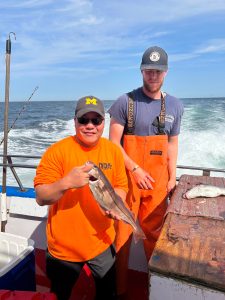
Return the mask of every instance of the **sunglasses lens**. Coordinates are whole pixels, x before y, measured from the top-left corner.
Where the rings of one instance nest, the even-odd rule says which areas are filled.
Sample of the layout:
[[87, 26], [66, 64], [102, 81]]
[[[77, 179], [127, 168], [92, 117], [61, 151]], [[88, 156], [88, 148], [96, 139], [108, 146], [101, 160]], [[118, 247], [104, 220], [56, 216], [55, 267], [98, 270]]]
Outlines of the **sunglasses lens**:
[[103, 119], [101, 118], [93, 118], [95, 119], [91, 119], [92, 124], [95, 125], [100, 125], [103, 121]]
[[88, 119], [81, 117], [79, 118], [77, 118], [78, 122], [83, 125], [85, 125], [89, 123], [89, 119]]
[[95, 125], [100, 125], [103, 121], [103, 119], [101, 118], [96, 118], [90, 119], [82, 117], [78, 118], [77, 118], [79, 123], [83, 125], [87, 125], [90, 121], [93, 125], [97, 126]]

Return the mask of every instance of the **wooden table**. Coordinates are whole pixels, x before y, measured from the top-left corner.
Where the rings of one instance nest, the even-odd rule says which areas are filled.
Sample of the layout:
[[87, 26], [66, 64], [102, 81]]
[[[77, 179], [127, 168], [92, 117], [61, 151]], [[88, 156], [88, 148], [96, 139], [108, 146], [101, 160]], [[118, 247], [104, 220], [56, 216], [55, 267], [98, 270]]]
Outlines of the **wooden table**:
[[225, 179], [213, 177], [184, 175], [183, 174], [172, 197], [161, 233], [152, 256], [149, 262], [149, 267], [150, 273], [155, 273], [161, 276], [181, 280], [184, 282], [200, 285], [214, 290], [221, 291], [225, 300], [225, 203], [225, 196], [213, 198], [206, 198], [202, 197], [188, 200], [183, 198], [183, 194], [189, 189], [197, 184], [208, 184], [225, 187]]

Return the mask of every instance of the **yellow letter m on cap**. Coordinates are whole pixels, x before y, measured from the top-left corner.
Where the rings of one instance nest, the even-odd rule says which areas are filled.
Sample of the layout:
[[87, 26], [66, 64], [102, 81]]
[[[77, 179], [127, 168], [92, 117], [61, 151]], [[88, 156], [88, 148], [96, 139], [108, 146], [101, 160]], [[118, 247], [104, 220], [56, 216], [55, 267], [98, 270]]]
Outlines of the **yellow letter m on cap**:
[[87, 99], [86, 97], [86, 105], [93, 104], [93, 105], [97, 105], [97, 99], [96, 98], [92, 98], [92, 99], [88, 97]]

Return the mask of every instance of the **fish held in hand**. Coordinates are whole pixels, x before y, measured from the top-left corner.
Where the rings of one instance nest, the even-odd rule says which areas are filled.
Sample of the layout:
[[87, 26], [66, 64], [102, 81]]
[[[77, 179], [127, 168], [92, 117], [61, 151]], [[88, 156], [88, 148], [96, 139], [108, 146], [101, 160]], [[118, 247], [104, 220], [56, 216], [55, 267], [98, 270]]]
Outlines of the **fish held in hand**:
[[88, 172], [90, 176], [89, 179], [89, 186], [92, 193], [95, 199], [101, 208], [105, 211], [109, 211], [112, 215], [121, 220], [131, 225], [133, 229], [134, 237], [134, 241], [136, 242], [141, 239], [146, 239], [145, 234], [137, 222], [136, 224], [134, 217], [132, 213], [125, 205], [123, 201], [119, 195], [117, 195], [115, 191], [105, 175], [98, 166], [91, 162], [87, 162], [87, 164], [92, 164], [93, 168]]
[[223, 195], [225, 195], [225, 188], [220, 187], [211, 185], [200, 184], [195, 186], [186, 192], [183, 196], [183, 197], [187, 199], [191, 199], [199, 197], [217, 197]]

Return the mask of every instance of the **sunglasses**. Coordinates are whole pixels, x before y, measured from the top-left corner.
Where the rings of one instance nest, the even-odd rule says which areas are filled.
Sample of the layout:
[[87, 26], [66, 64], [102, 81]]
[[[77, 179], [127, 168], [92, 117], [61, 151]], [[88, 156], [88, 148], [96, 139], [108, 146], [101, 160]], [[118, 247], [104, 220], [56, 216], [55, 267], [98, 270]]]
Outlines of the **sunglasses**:
[[91, 118], [91, 119], [83, 117], [79, 117], [81, 118], [77, 118], [77, 119], [79, 123], [79, 124], [86, 125], [90, 122], [94, 125], [96, 126], [102, 124], [102, 123], [104, 119], [99, 117], [100, 118]]

